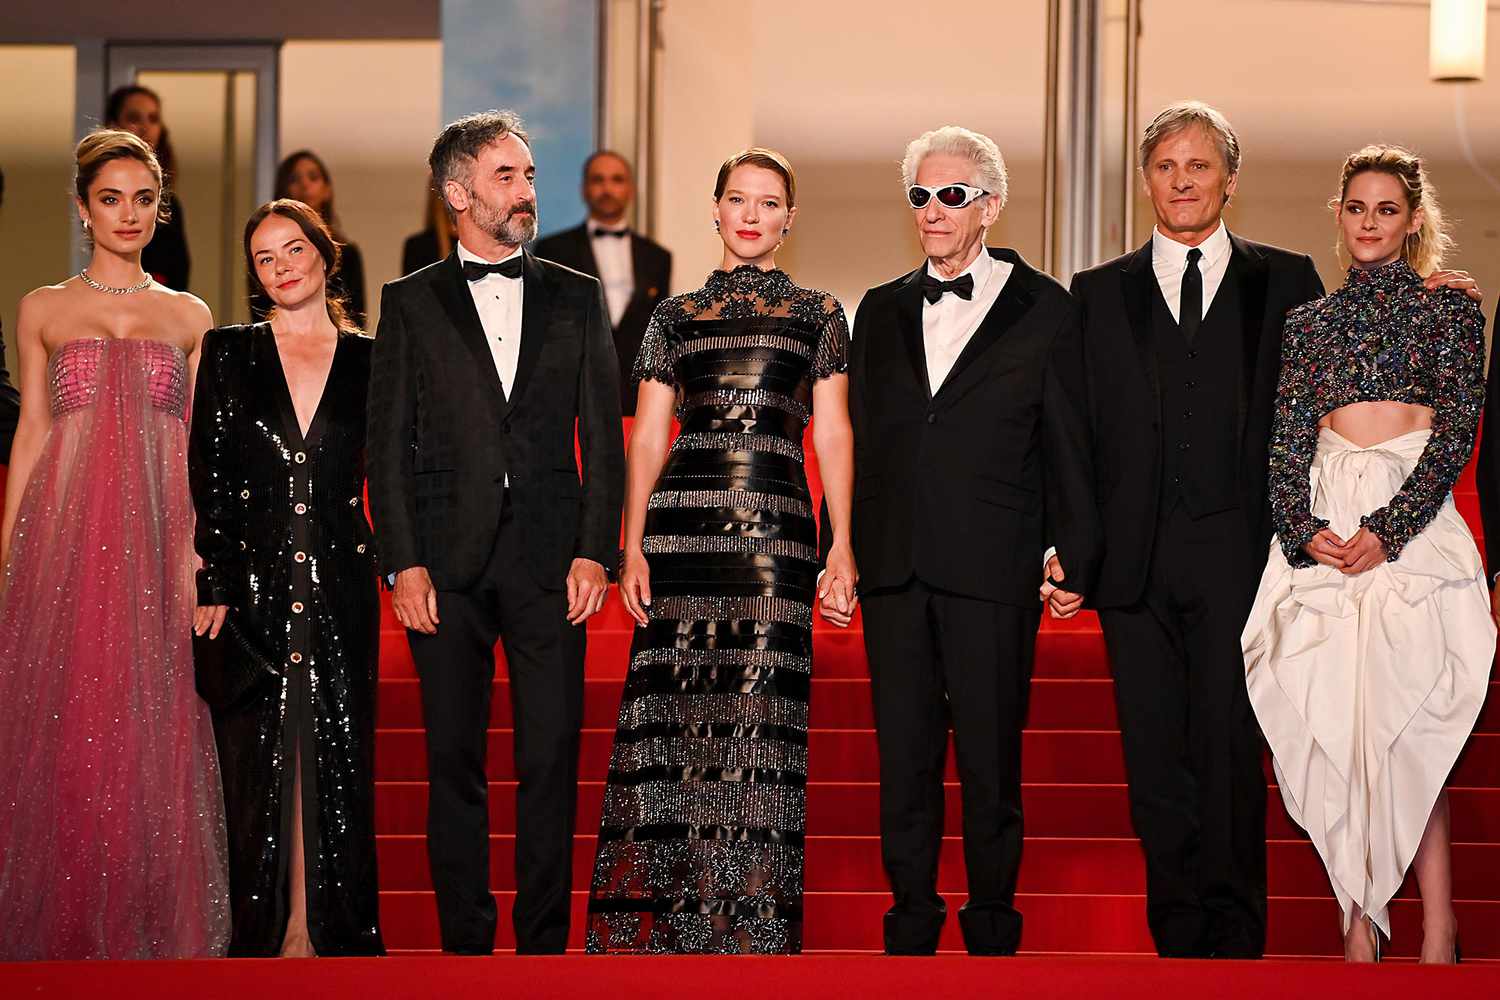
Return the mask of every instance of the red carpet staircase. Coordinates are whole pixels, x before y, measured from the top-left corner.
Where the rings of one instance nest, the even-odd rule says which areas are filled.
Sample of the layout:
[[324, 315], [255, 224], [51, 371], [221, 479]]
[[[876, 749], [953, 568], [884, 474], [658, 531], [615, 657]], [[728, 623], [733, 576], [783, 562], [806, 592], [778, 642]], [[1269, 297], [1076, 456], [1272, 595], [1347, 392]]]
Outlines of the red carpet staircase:
[[[1026, 919], [1022, 950], [1032, 953], [1125, 954], [1153, 951], [1144, 916], [1144, 867], [1129, 819], [1110, 674], [1097, 619], [1091, 613], [1066, 623], [1047, 621], [1039, 638], [1024, 752], [1026, 841], [1017, 902]], [[866, 667], [857, 621], [846, 633], [817, 620], [811, 718], [805, 947], [810, 952], [880, 950], [881, 915], [889, 903], [879, 857], [876, 754]], [[379, 855], [382, 917], [387, 944], [393, 952], [437, 950], [440, 943], [425, 854], [426, 790], [422, 723], [417, 681], [403, 634], [387, 610], [383, 634], [377, 751]], [[1500, 713], [1493, 685], [1479, 728], [1451, 778], [1456, 896], [1465, 958], [1500, 958]], [[586, 702], [574, 871], [574, 917], [570, 947], [581, 947], [584, 907], [607, 763], [630, 639], [630, 622], [614, 594], [605, 610], [589, 624]], [[1269, 955], [1332, 956], [1341, 954], [1338, 911], [1316, 853], [1283, 811], [1278, 790], [1269, 786]], [[488, 771], [491, 778], [491, 883], [501, 900], [500, 948], [514, 947], [508, 912], [513, 888], [514, 780], [509, 692], [499, 651]], [[950, 753], [948, 818], [939, 885], [955, 912], [965, 896], [959, 806]], [[1410, 879], [1392, 908], [1395, 956], [1413, 955], [1420, 942], [1420, 905]], [[1459, 506], [1479, 535], [1477, 500], [1469, 473], [1457, 493]], [[941, 947], [961, 949], [956, 920], [950, 914]]]

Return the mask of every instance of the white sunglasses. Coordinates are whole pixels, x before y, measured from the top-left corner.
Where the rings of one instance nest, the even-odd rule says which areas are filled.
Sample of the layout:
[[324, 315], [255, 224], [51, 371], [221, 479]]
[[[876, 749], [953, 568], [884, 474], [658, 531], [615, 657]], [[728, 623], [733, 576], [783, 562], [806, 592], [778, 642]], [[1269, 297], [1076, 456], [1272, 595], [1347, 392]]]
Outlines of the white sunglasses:
[[916, 209], [924, 208], [932, 197], [936, 197], [944, 207], [955, 209], [964, 207], [978, 198], [989, 194], [985, 190], [966, 184], [950, 184], [935, 188], [914, 184], [907, 188], [907, 195], [910, 205]]

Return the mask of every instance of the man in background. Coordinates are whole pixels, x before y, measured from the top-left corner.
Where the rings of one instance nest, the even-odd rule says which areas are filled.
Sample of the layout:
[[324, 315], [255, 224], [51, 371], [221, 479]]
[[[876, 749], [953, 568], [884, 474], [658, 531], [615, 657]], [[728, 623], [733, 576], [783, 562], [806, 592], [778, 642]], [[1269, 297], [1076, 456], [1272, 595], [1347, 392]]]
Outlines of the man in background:
[[584, 224], [549, 236], [535, 243], [535, 254], [599, 279], [604, 289], [619, 363], [622, 414], [633, 416], [637, 389], [630, 375], [653, 309], [670, 290], [671, 252], [630, 228], [627, 220], [636, 189], [631, 166], [620, 154], [602, 149], [588, 157], [583, 167], [582, 196], [590, 212]]
[[[0, 328], [0, 465], [8, 464], [9, 455], [20, 412], [19, 394], [12, 384], [6, 367], [3, 328]], [[3, 206], [4, 190], [4, 173], [0, 170], [0, 206]]]

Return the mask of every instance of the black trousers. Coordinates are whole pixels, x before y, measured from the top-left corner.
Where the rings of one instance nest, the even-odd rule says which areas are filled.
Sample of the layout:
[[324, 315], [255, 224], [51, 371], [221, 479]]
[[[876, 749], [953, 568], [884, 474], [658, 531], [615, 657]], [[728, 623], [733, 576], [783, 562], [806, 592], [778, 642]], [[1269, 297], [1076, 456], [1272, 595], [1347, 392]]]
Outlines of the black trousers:
[[963, 835], [969, 899], [958, 915], [966, 946], [971, 954], [1014, 954], [1020, 942], [1022, 917], [1013, 904], [1022, 847], [1021, 743], [1040, 609], [1024, 609], [937, 591], [914, 579], [903, 587], [872, 592], [862, 596], [865, 646], [871, 674], [879, 757], [882, 857], [895, 900], [884, 921], [885, 949], [890, 954], [932, 954], [936, 949], [947, 909], [937, 890], [938, 860], [944, 826], [944, 772], [949, 718], [953, 728], [963, 810]]
[[1147, 861], [1147, 919], [1160, 956], [1256, 958], [1264, 952], [1266, 920], [1266, 782], [1261, 764], [1263, 740], [1248, 700], [1240, 638], [1267, 552], [1251, 552], [1241, 510], [1233, 509], [1192, 520], [1179, 503], [1161, 517], [1143, 601], [1131, 607], [1099, 610], [1113, 669], [1133, 822]]
[[519, 547], [524, 525], [517, 524], [505, 504], [493, 552], [478, 584], [466, 591], [439, 591], [437, 635], [407, 634], [420, 677], [429, 770], [428, 853], [444, 951], [486, 955], [493, 950], [497, 919], [496, 905], [489, 888], [489, 826], [485, 764], [496, 638], [502, 640], [509, 671], [515, 722], [514, 747], [518, 781], [515, 862], [517, 890], [513, 911], [517, 951], [524, 954], [563, 953], [569, 929], [572, 849], [583, 694], [585, 629], [566, 622], [566, 592], [540, 587], [526, 569]]

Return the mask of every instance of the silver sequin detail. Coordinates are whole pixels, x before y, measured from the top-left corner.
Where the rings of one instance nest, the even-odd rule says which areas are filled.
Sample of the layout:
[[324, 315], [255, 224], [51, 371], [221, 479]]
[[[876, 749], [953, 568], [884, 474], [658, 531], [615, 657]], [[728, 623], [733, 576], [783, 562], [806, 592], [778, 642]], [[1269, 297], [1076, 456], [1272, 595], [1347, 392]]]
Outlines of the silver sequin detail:
[[713, 782], [688, 783], [673, 781], [608, 786], [603, 807], [604, 824], [613, 827], [630, 827], [654, 824], [729, 825], [801, 832], [805, 826], [805, 794], [802, 785]]
[[724, 490], [662, 490], [652, 494], [648, 501], [648, 509], [723, 508], [764, 511], [810, 517], [812, 513], [810, 503], [804, 499], [756, 491]]
[[773, 453], [799, 461], [803, 461], [803, 450], [800, 444], [778, 436], [761, 434], [745, 434], [730, 432], [698, 432], [679, 435], [673, 445], [673, 450], [755, 451]]
[[699, 407], [750, 406], [778, 409], [795, 416], [806, 425], [811, 416], [807, 405], [785, 394], [761, 389], [718, 389], [688, 394], [679, 408], [679, 414]]
[[697, 650], [673, 648], [658, 648], [638, 651], [632, 658], [631, 669], [638, 669], [654, 664], [688, 667], [734, 666], [789, 670], [801, 673], [811, 673], [811, 657], [765, 649], [729, 649]]
[[811, 607], [806, 603], [785, 598], [761, 596], [748, 597], [711, 596], [706, 597], [670, 596], [657, 599], [649, 608], [651, 620], [714, 621], [740, 621], [749, 620], [790, 624], [810, 629], [812, 625]]
[[671, 535], [645, 536], [642, 548], [643, 554], [703, 553], [743, 553], [781, 556], [817, 563], [817, 551], [807, 544], [775, 539], [731, 536]]
[[808, 706], [805, 701], [773, 695], [730, 693], [712, 693], [692, 695], [670, 694], [645, 695], [623, 702], [617, 723], [623, 730], [663, 724], [683, 726], [711, 723], [729, 719], [750, 724], [765, 724], [787, 726], [805, 730], [808, 724]]
[[[653, 767], [681, 768], [686, 767], [750, 768], [789, 771], [805, 774], [807, 766], [807, 747], [780, 740], [732, 737], [693, 738], [677, 736], [618, 742], [611, 757], [611, 770], [627, 773]], [[744, 789], [736, 784], [732, 789], [721, 782], [693, 787], [671, 782], [662, 788], [710, 787], [719, 789], [724, 798], [719, 804], [724, 808], [716, 815], [742, 815], [730, 811]], [[782, 788], [790, 795], [801, 800], [801, 789]], [[744, 825], [775, 826], [779, 824], [753, 822], [747, 819], [741, 821]], [[623, 790], [620, 786], [610, 785], [608, 795]]]
[[784, 335], [767, 333], [726, 336], [705, 336], [685, 338], [678, 349], [678, 357], [698, 352], [722, 350], [741, 350], [749, 348], [767, 348], [790, 353], [806, 359], [811, 353], [809, 344], [805, 341]]

